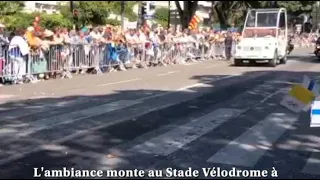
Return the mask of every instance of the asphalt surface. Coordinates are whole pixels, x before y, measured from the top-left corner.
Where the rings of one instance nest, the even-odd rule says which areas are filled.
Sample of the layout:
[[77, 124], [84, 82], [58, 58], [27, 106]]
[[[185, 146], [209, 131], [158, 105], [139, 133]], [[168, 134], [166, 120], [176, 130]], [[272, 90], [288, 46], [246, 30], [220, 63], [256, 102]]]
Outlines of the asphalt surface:
[[[161, 178], [191, 177], [190, 173], [202, 178], [243, 177], [274, 177], [275, 169], [279, 178], [320, 178], [320, 132], [318, 128], [310, 128], [308, 112], [296, 114], [279, 105], [283, 97], [288, 91], [293, 82], [301, 82], [303, 75], [319, 76], [320, 63], [311, 55], [312, 49], [300, 49], [294, 51], [287, 64], [274, 68], [263, 65], [250, 65], [242, 67], [233, 67], [230, 62], [219, 60], [210, 60], [193, 64], [133, 70], [100, 75], [79, 75], [69, 79], [59, 79], [41, 82], [36, 84], [28, 84], [0, 87], [0, 178], [32, 178], [42, 172], [42, 178], [50, 178], [60, 174], [53, 171], [41, 171], [42, 167], [47, 170], [62, 170], [64, 166], [69, 169], [84, 170], [103, 170], [103, 178], [114, 178], [116, 174], [111, 170], [117, 170], [118, 177], [137, 173], [135, 177], [151, 177], [156, 174]], [[190, 171], [177, 172], [177, 176], [173, 176], [168, 168]], [[133, 170], [137, 171], [124, 174], [123, 170]]]

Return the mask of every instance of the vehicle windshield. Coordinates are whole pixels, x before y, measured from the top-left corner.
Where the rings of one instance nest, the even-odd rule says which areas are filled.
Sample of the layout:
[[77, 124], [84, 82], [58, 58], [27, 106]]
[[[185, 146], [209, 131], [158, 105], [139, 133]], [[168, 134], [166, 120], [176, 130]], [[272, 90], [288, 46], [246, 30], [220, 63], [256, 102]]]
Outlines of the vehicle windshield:
[[278, 27], [277, 23], [278, 15], [279, 10], [251, 10], [248, 14], [246, 21], [246, 22], [243, 33], [243, 37], [276, 37]]
[[274, 12], [270, 11], [265, 12], [261, 12], [253, 10], [248, 14], [247, 21], [245, 27], [277, 27], [277, 24], [278, 12]]

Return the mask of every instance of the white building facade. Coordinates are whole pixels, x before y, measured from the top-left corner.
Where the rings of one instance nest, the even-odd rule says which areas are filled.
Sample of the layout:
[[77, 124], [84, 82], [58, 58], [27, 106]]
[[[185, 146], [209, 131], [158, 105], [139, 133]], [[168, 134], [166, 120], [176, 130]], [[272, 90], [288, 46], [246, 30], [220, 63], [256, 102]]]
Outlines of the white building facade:
[[24, 10], [26, 12], [42, 12], [50, 14], [57, 13], [59, 13], [58, 9], [58, 5], [62, 3], [65, 3], [65, 1], [25, 1], [25, 5]]

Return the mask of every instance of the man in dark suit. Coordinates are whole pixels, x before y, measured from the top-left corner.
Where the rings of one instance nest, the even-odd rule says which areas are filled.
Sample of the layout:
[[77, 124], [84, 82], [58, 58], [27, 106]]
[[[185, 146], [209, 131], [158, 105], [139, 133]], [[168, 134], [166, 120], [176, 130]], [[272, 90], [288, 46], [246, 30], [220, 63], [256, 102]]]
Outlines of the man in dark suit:
[[226, 36], [225, 39], [224, 44], [225, 42], [225, 52], [226, 60], [230, 60], [232, 56], [231, 53], [232, 49], [233, 39], [232, 35], [230, 31], [228, 31]]

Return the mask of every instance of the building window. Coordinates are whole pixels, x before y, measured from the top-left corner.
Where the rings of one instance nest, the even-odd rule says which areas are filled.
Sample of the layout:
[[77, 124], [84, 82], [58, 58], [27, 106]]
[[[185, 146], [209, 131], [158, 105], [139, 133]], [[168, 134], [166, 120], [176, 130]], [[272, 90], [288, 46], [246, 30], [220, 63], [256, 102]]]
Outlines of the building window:
[[56, 6], [48, 4], [39, 3], [35, 3], [35, 10], [40, 10], [42, 12], [47, 12], [48, 10], [52, 11], [56, 11]]

